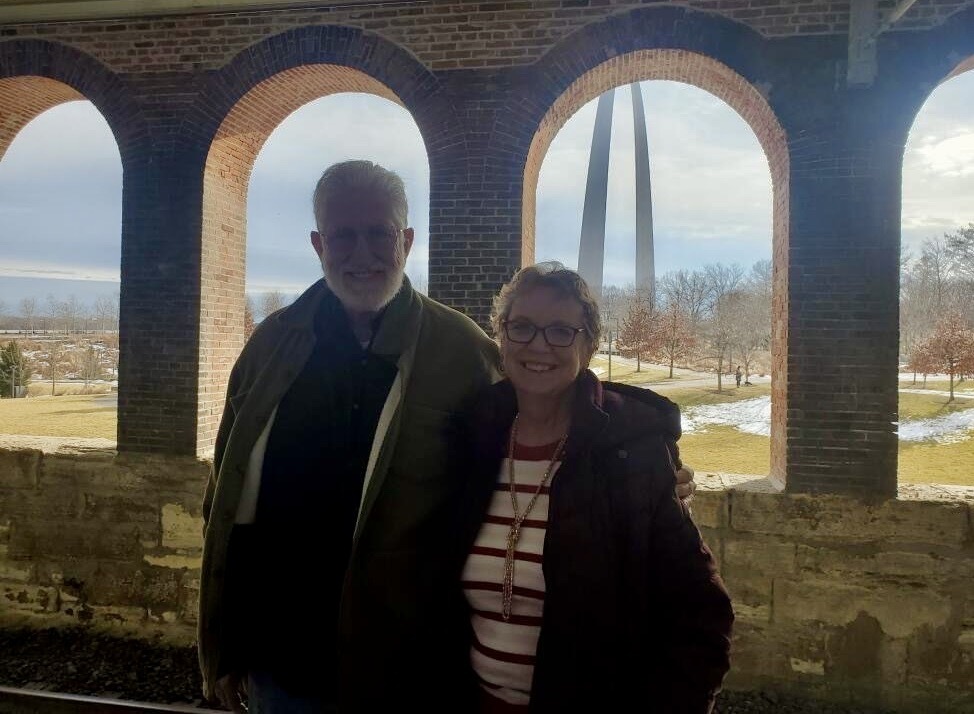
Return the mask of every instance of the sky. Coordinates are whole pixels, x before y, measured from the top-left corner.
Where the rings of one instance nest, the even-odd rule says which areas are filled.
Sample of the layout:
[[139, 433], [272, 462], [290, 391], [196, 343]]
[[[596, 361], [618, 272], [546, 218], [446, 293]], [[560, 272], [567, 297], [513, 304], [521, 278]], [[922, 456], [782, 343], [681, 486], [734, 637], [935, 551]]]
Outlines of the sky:
[[[89, 102], [71, 102], [46, 111], [23, 129], [0, 162], [0, 299], [11, 311], [22, 297], [34, 296], [43, 304], [50, 293], [60, 300], [73, 293], [85, 303], [118, 290], [121, 207], [121, 167], [117, 148], [106, 122]], [[372, 159], [400, 173], [406, 183], [416, 241], [406, 269], [413, 279], [424, 280], [427, 256], [429, 170], [421, 135], [408, 112], [391, 101], [368, 95], [340, 93], [309, 103], [288, 117], [269, 138], [256, 161], [248, 193], [247, 290], [252, 293], [276, 290], [295, 295], [321, 274], [307, 235], [313, 226], [310, 196], [319, 174], [330, 163], [353, 157]], [[657, 273], [718, 262], [750, 264], [771, 254], [771, 185], [767, 162], [751, 129], [731, 108], [701, 89], [673, 82], [654, 81], [641, 84], [646, 107], [653, 192]], [[941, 84], [922, 109], [911, 132], [904, 163], [903, 244], [915, 252], [921, 242], [974, 220], [974, 71]], [[587, 163], [595, 112], [594, 100], [574, 115], [554, 138], [539, 176], [536, 257], [576, 266]], [[610, 186], [607, 217], [605, 283], [623, 285], [633, 281], [635, 211], [633, 134], [630, 87], [617, 89], [610, 161]]]

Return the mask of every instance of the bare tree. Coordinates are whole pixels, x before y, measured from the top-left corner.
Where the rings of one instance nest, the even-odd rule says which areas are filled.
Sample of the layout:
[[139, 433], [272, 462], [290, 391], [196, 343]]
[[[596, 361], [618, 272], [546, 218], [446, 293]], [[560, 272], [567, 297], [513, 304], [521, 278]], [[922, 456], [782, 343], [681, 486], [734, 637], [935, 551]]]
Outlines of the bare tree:
[[656, 352], [658, 345], [658, 325], [650, 299], [639, 290], [631, 290], [627, 297], [626, 312], [617, 339], [620, 353], [627, 357], [635, 357], [637, 361], [637, 372], [641, 372], [641, 362], [644, 357]]
[[62, 363], [64, 359], [64, 348], [63, 343], [59, 340], [52, 340], [48, 345], [48, 364], [52, 386], [51, 395], [55, 397], [57, 380], [62, 372], [63, 367]]
[[667, 305], [676, 304], [687, 317], [695, 328], [705, 316], [708, 306], [709, 287], [706, 274], [702, 271], [693, 271], [681, 270], [664, 274], [658, 282], [662, 302]]
[[603, 286], [600, 304], [600, 312], [603, 318], [608, 322], [615, 318], [620, 318], [625, 313], [627, 304], [626, 291], [618, 286], [614, 285]]
[[117, 331], [110, 332], [103, 336], [102, 340], [106, 350], [106, 356], [111, 366], [111, 376], [117, 380], [118, 374], [119, 346], [119, 336]]
[[658, 328], [658, 337], [656, 357], [669, 364], [669, 378], [673, 377], [674, 362], [690, 358], [697, 341], [693, 333], [692, 323], [676, 302], [669, 304], [657, 314]]
[[415, 277], [415, 279], [411, 279], [412, 286], [417, 291], [423, 294], [428, 294], [428, 274], [424, 272]]
[[67, 333], [74, 334], [78, 333], [83, 312], [83, 306], [73, 293], [62, 304], [63, 316]]
[[24, 329], [31, 334], [35, 331], [35, 323], [37, 312], [37, 301], [35, 297], [22, 298], [19, 304], [20, 308], [20, 313], [24, 322]]
[[725, 359], [733, 342], [736, 330], [736, 324], [740, 314], [740, 308], [739, 303], [744, 297], [739, 291], [723, 293], [716, 300], [711, 310], [709, 319], [705, 330], [711, 350], [711, 355], [716, 359], [717, 387], [718, 394], [722, 391], [722, 381]]
[[260, 301], [260, 316], [261, 320], [266, 319], [268, 316], [281, 309], [286, 305], [286, 297], [279, 291], [273, 291], [262, 294]]
[[744, 368], [744, 382], [748, 383], [754, 361], [758, 354], [770, 348], [771, 334], [773, 275], [771, 261], [765, 260], [755, 263], [739, 290], [732, 306], [734, 312], [731, 344]]
[[101, 378], [102, 374], [102, 370], [98, 353], [93, 346], [89, 344], [82, 354], [80, 360], [79, 371], [84, 383], [85, 392], [87, 392], [90, 382]]
[[117, 330], [119, 311], [119, 295], [117, 292], [112, 295], [102, 295], [96, 298], [93, 308], [93, 313], [98, 325], [98, 329], [102, 331], [112, 331]]
[[961, 227], [953, 234], [945, 234], [944, 238], [949, 256], [953, 262], [953, 269], [956, 275], [960, 276], [970, 281], [974, 281], [974, 223], [970, 223], [965, 227]]
[[63, 329], [63, 324], [64, 306], [63, 302], [56, 299], [52, 294], [48, 294], [47, 298], [46, 313], [49, 321], [48, 326], [52, 333], [56, 333], [59, 329]]
[[253, 300], [248, 294], [245, 299], [244, 316], [244, 334], [245, 340], [250, 338], [255, 329], [254, 308]]

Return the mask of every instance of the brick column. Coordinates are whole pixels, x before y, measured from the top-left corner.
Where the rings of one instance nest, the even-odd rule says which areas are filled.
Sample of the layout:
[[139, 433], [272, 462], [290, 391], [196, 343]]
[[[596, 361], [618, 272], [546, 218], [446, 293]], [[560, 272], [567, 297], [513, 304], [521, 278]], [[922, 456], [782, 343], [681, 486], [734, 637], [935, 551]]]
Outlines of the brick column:
[[789, 130], [791, 158], [787, 376], [786, 486], [789, 492], [847, 493], [867, 497], [892, 497], [896, 495], [897, 441], [897, 402], [899, 242], [902, 142], [866, 123], [831, 117], [832, 121]]
[[[527, 146], [530, 140], [530, 128], [512, 123], [504, 112], [508, 79], [501, 72], [483, 71], [442, 73], [446, 92], [455, 108], [456, 126], [443, 126], [435, 144], [429, 146], [430, 180], [429, 295], [468, 315], [487, 329], [493, 297], [521, 265], [521, 210], [524, 163], [522, 153], [512, 147], [514, 134], [521, 133], [519, 144]], [[503, 124], [507, 140], [498, 137], [497, 124]]]
[[198, 150], [161, 150], [148, 136], [124, 168], [121, 272], [118, 449], [122, 451], [195, 455], [197, 450], [197, 408], [200, 314], [200, 247], [203, 156]]

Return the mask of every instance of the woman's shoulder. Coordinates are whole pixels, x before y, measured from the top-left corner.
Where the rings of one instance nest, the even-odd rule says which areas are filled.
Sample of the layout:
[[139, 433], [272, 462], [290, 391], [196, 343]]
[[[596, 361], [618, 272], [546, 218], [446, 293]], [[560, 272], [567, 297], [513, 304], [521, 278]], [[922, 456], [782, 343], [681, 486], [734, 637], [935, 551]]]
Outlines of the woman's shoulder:
[[662, 437], [667, 440], [678, 440], [681, 434], [681, 422], [679, 406], [666, 397], [646, 388], [612, 382], [602, 382], [603, 399], [602, 408], [609, 417], [609, 429], [618, 437], [620, 433], [634, 438]]

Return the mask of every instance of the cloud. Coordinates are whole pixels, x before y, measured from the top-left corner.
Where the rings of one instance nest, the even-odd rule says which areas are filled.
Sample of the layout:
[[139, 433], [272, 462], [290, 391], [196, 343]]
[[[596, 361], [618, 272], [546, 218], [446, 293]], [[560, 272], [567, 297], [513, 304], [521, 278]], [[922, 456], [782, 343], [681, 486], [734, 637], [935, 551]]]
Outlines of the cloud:
[[974, 121], [971, 117], [971, 99], [974, 95], [974, 72], [966, 72], [939, 86], [931, 95], [918, 113], [906, 144], [904, 156], [902, 195], [902, 241], [905, 248], [917, 251], [923, 240], [940, 236], [974, 220]]
[[968, 132], [941, 139], [934, 137], [925, 137], [920, 141], [920, 145], [915, 148], [919, 161], [926, 173], [951, 178], [960, 178], [974, 176], [974, 132]]

